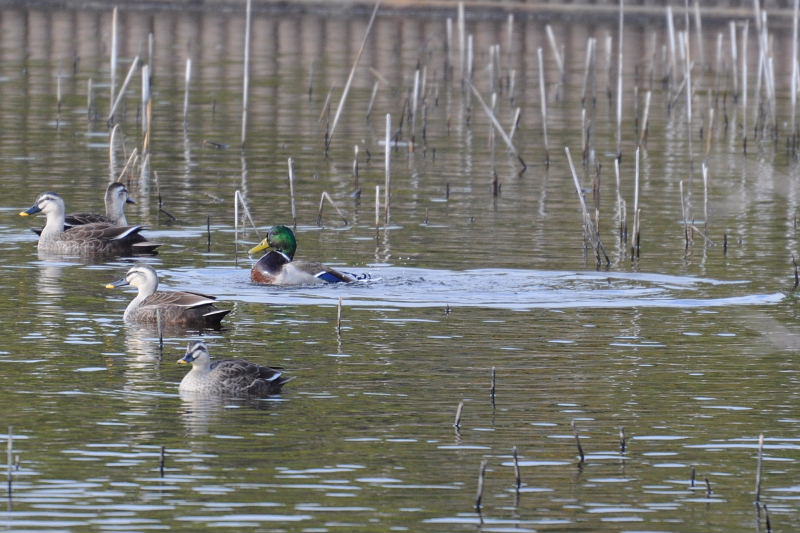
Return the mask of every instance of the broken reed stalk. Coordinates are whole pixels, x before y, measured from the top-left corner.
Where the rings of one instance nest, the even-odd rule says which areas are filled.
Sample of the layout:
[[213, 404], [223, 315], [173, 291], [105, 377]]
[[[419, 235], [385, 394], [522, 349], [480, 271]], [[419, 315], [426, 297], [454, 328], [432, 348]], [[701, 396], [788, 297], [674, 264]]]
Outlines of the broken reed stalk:
[[359, 163], [358, 159], [359, 153], [359, 146], [356, 144], [354, 147], [354, 156], [352, 169], [353, 173], [354, 181], [354, 192], [358, 192], [360, 190], [359, 185]]
[[[116, 94], [116, 79], [117, 67], [118, 45], [118, 7], [114, 6], [112, 13], [112, 17], [110, 63], [110, 96], [109, 101], [114, 102]], [[113, 111], [108, 114], [113, 115]]]
[[459, 41], [459, 74], [462, 80], [462, 82], [465, 77], [466, 46], [466, 36], [464, 2], [458, 2], [458, 19]]
[[379, 215], [380, 211], [380, 185], [375, 185], [375, 224], [376, 234], [379, 230], [380, 224], [380, 219]]
[[796, 113], [798, 62], [798, 19], [800, 8], [800, 0], [794, 0], [792, 32], [792, 62], [790, 88], [791, 116], [790, 123], [791, 131], [790, 135], [792, 139], [792, 149], [794, 152], [794, 140], [797, 134], [796, 127]]
[[115, 179], [117, 174], [115, 170], [116, 164], [116, 151], [115, 153], [116, 137], [117, 132], [119, 129], [119, 124], [115, 124], [110, 133], [109, 140], [109, 154], [110, 176], [111, 180]]
[[482, 513], [482, 503], [484, 487], [485, 475], [486, 470], [487, 462], [486, 460], [482, 460], [480, 465], [478, 481], [476, 498], [475, 503], [475, 510], [480, 516]]
[[513, 144], [513, 139], [518, 127], [520, 120], [521, 111], [521, 107], [516, 107], [512, 123], [509, 134], [509, 139]]
[[186, 62], [185, 73], [185, 85], [184, 96], [183, 113], [184, 129], [186, 129], [188, 125], [189, 97], [190, 82], [191, 82], [192, 65], [191, 58], [187, 58]]
[[156, 324], [159, 337], [159, 349], [160, 355], [159, 359], [163, 358], [163, 325], [161, 313], [161, 308], [156, 308]]
[[594, 247], [594, 230], [593, 225], [584, 197], [571, 155], [569, 148], [565, 146], [565, 152], [567, 157], [573, 180], [579, 200], [580, 205], [583, 218], [584, 237], [586, 241], [592, 243]]
[[290, 194], [290, 204], [292, 220], [293, 227], [296, 231], [297, 222], [296, 221], [296, 209], [295, 198], [294, 183], [293, 158], [288, 158], [288, 175]]
[[207, 252], [211, 252], [211, 239], [210, 220], [210, 215], [207, 215]]
[[680, 198], [681, 202], [682, 218], [684, 230], [685, 244], [685, 249], [688, 249], [690, 242], [689, 224], [687, 215], [687, 211], [684, 192], [684, 181], [680, 179], [679, 186]]
[[614, 161], [615, 179], [616, 183], [617, 205], [617, 216], [619, 227], [619, 234], [620, 242], [627, 242], [627, 214], [626, 205], [621, 193], [621, 178], [620, 173], [619, 158], [615, 158]]
[[641, 128], [639, 131], [639, 145], [645, 144], [647, 141], [647, 121], [650, 116], [650, 98], [653, 94], [652, 91], [647, 91], [644, 95], [644, 114], [642, 118], [642, 123]]
[[548, 41], [553, 53], [557, 66], [559, 73], [559, 79], [563, 80], [564, 74], [564, 63], [554, 36], [551, 26], [548, 23], [545, 28]]
[[345, 85], [331, 126], [326, 138], [326, 149], [329, 147], [350, 89], [357, 67], [363, 52], [381, 2], [381, 0], [378, 0], [375, 5], [364, 35], [361, 45], [359, 49]]
[[373, 85], [372, 91], [366, 113], [367, 121], [370, 118], [379, 86], [379, 82], [380, 81], [376, 80]]
[[708, 168], [705, 162], [702, 162], [702, 172], [704, 192], [704, 230], [707, 230], [708, 226], [708, 211], [709, 185]]
[[245, 215], [247, 219], [250, 223], [254, 230], [257, 231], [257, 228], [251, 216], [248, 208], [245, 201], [244, 195], [237, 189], [235, 192], [235, 202], [236, 206], [235, 210], [236, 216], [236, 224], [238, 229], [238, 206], [240, 202], [242, 207]]
[[456, 430], [460, 430], [461, 426], [462, 415], [464, 404], [463, 400], [458, 403], [453, 426]]
[[139, 57], [137, 54], [134, 59], [123, 83], [110, 110], [107, 120], [110, 124], [113, 119], [115, 113], [120, 103], [138, 65], [139, 61]]
[[164, 478], [165, 460], [165, 446], [161, 446], [160, 451], [160, 462], [159, 467], [160, 473], [160, 477]]
[[640, 214], [639, 203], [640, 181], [640, 148], [637, 146], [635, 153], [635, 175], [634, 198], [634, 226], [632, 248], [632, 257], [638, 258], [640, 254]]
[[711, 486], [710, 481], [707, 476], [704, 479], [706, 486], [706, 497], [709, 498], [711, 497], [712, 493], [713, 492]]
[[515, 485], [517, 492], [521, 487], [521, 474], [518, 457], [518, 451], [516, 445], [512, 449], [512, 454], [514, 466], [515, 480]]
[[617, 133], [617, 158], [621, 160], [622, 154], [622, 123], [623, 85], [622, 81], [623, 59], [623, 34], [624, 12], [624, 0], [620, 0], [619, 5], [620, 11], [619, 16], [618, 57], [617, 80], [617, 94], [616, 111]]
[[337, 326], [336, 324], [337, 335], [341, 335], [341, 331], [342, 309], [342, 298], [340, 295], [338, 299], [337, 312]]
[[620, 426], [619, 431], [620, 447], [620, 451], [621, 455], [626, 453], [627, 445], [627, 439], [625, 434], [625, 430], [623, 426]]
[[13, 426], [8, 426], [7, 445], [7, 493], [9, 500], [12, 495], [13, 471]]
[[476, 97], [496, 130], [500, 134], [507, 146], [509, 151], [515, 156], [526, 169], [527, 167], [524, 161], [520, 156], [509, 136], [505, 132], [503, 128], [492, 109], [488, 106], [478, 91], [471, 82], [466, 81], [473, 93]]
[[583, 465], [585, 461], [585, 457], [584, 452], [580, 440], [580, 436], [576, 425], [575, 420], [571, 420], [571, 425], [575, 439], [580, 459], [579, 465]]
[[322, 225], [322, 218], [324, 202], [326, 200], [332, 205], [342, 220], [344, 225], [347, 226], [349, 222], [342, 212], [334, 202], [330, 196], [327, 191], [323, 191], [320, 198], [317, 221], [317, 225], [320, 226]]
[[793, 290], [797, 290], [800, 285], [800, 268], [797, 261], [793, 253], [792, 255], [792, 260], [794, 268], [794, 281]]
[[550, 157], [549, 154], [549, 147], [547, 131], [547, 107], [546, 92], [544, 76], [543, 58], [542, 47], [537, 48], [539, 71], [539, 80], [540, 90], [543, 138], [546, 165], [549, 166]]
[[138, 147], [134, 147], [126, 163], [121, 171], [114, 181], [118, 182], [122, 182], [126, 172], [134, 167], [134, 162], [138, 156]]
[[493, 406], [495, 402], [496, 390], [496, 367], [492, 367], [491, 372], [491, 380], [490, 397], [492, 401]]
[[141, 112], [142, 116], [141, 118], [142, 132], [145, 138], [149, 135], [149, 121], [148, 108], [151, 97], [150, 70], [150, 66], [146, 64], [142, 66], [141, 75], [141, 80], [142, 84], [141, 89]]
[[247, 122], [247, 118], [249, 103], [250, 54], [251, 42], [251, 28], [252, 0], [247, 0], [246, 5], [245, 33], [244, 42], [244, 60], [243, 71], [242, 114], [241, 139], [241, 146], [244, 147], [246, 140]]
[[391, 131], [392, 123], [391, 114], [386, 113], [385, 134], [385, 174], [384, 197], [384, 209], [385, 211], [384, 224], [388, 225], [390, 218], [391, 182]]
[[758, 504], [760, 501], [762, 478], [763, 449], [764, 443], [764, 437], [763, 433], [759, 435], [758, 443], [757, 462], [756, 476], [755, 487], [755, 502]]
[[692, 466], [690, 474], [690, 487], [694, 487], [695, 486], [696, 478], [696, 467]]

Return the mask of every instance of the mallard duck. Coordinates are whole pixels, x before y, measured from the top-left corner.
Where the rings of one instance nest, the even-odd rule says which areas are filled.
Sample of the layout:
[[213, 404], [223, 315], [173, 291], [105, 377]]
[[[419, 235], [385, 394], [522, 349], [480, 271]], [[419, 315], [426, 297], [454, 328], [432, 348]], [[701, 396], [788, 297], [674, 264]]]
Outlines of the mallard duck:
[[231, 311], [215, 308], [215, 297], [197, 293], [173, 291], [157, 291], [158, 279], [156, 271], [147, 264], [138, 264], [128, 270], [124, 279], [105, 285], [108, 289], [128, 285], [138, 288], [138, 294], [128, 305], [123, 316], [126, 322], [157, 324], [160, 320], [162, 325], [192, 328], [205, 328], [220, 329], [222, 318]]
[[186, 354], [176, 363], [181, 364], [192, 364], [192, 368], [184, 377], [179, 386], [179, 391], [227, 395], [263, 397], [279, 394], [283, 385], [292, 379], [283, 377], [281, 369], [268, 367], [240, 359], [229, 359], [212, 362], [210, 356], [207, 345], [201, 341], [188, 343]]
[[161, 244], [148, 241], [140, 233], [142, 226], [122, 226], [101, 222], [78, 225], [65, 230], [65, 203], [59, 194], [51, 192], [45, 192], [38, 197], [32, 207], [20, 213], [20, 216], [27, 216], [42, 212], [46, 215], [47, 221], [39, 236], [38, 247], [40, 251], [79, 255], [108, 254], [151, 253]]
[[280, 285], [295, 285], [319, 283], [326, 282], [330, 283], [355, 281], [355, 276], [340, 272], [318, 262], [298, 261], [293, 260], [297, 245], [295, 236], [291, 229], [281, 224], [270, 229], [266, 238], [248, 252], [252, 254], [268, 250], [266, 254], [261, 257], [251, 269], [251, 280], [257, 283]]

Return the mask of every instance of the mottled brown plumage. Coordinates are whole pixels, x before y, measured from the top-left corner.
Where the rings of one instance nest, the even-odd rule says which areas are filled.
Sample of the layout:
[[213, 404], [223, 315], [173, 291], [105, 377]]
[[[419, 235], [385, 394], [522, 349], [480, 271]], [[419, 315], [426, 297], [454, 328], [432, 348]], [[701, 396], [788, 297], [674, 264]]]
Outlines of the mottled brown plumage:
[[75, 226], [65, 230], [65, 207], [63, 199], [57, 193], [47, 192], [40, 195], [32, 207], [20, 213], [21, 216], [28, 216], [40, 212], [46, 213], [47, 221], [39, 236], [38, 247], [40, 251], [71, 255], [126, 255], [136, 253], [151, 253], [161, 244], [148, 241], [139, 233], [143, 226], [118, 226], [113, 224], [100, 222]]
[[188, 328], [208, 328], [217, 329], [221, 327], [221, 321], [231, 310], [220, 310], [214, 305], [216, 301], [215, 297], [193, 292], [175, 291], [157, 291], [158, 279], [156, 271], [148, 265], [140, 264], [128, 270], [125, 278], [107, 285], [110, 288], [128, 285], [138, 288], [138, 295], [128, 304], [123, 317], [126, 322], [158, 324]]

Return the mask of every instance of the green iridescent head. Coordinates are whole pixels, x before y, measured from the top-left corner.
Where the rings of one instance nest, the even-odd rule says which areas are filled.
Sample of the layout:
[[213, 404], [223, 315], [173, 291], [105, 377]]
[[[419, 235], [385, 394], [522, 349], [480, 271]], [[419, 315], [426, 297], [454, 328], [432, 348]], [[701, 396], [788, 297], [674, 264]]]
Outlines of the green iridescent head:
[[295, 236], [293, 232], [288, 226], [278, 225], [271, 228], [266, 238], [257, 245], [249, 250], [249, 254], [265, 251], [269, 249], [278, 251], [284, 253], [291, 261], [296, 251], [297, 245]]

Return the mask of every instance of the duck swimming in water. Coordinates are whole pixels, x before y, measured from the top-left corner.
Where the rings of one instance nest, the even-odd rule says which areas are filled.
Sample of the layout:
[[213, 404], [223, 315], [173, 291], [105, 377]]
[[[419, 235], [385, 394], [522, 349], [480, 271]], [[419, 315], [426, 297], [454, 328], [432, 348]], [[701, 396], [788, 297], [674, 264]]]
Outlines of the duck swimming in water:
[[160, 321], [162, 325], [192, 328], [204, 328], [219, 329], [223, 318], [231, 310], [220, 310], [214, 305], [216, 301], [215, 297], [198, 293], [178, 291], [158, 291], [158, 276], [153, 268], [145, 264], [138, 264], [127, 271], [125, 278], [106, 285], [107, 289], [128, 285], [138, 288], [138, 294], [128, 305], [123, 316], [125, 322], [156, 324]]
[[178, 364], [192, 364], [192, 369], [184, 377], [179, 386], [180, 391], [223, 395], [264, 397], [280, 393], [283, 385], [293, 378], [284, 378], [280, 369], [263, 366], [241, 359], [227, 359], [212, 362], [207, 346], [203, 341], [189, 342], [184, 357], [178, 360]]
[[148, 241], [140, 233], [143, 226], [118, 226], [110, 223], [102, 222], [83, 224], [65, 229], [65, 203], [61, 196], [53, 192], [45, 192], [40, 195], [29, 209], [21, 212], [19, 216], [28, 216], [41, 212], [46, 215], [47, 221], [39, 236], [38, 247], [40, 251], [72, 255], [127, 255], [135, 253], [153, 253], [160, 244]]
[[295, 235], [288, 226], [278, 225], [270, 229], [266, 238], [257, 245], [249, 250], [250, 254], [266, 251], [267, 253], [262, 256], [251, 269], [251, 281], [262, 284], [285, 285], [298, 285], [320, 283], [352, 282], [356, 280], [355, 276], [340, 272], [319, 262], [297, 261], [293, 260], [297, 247]]

